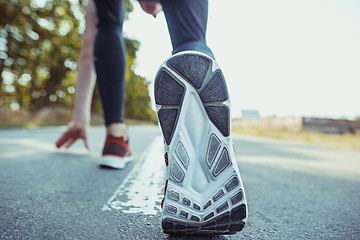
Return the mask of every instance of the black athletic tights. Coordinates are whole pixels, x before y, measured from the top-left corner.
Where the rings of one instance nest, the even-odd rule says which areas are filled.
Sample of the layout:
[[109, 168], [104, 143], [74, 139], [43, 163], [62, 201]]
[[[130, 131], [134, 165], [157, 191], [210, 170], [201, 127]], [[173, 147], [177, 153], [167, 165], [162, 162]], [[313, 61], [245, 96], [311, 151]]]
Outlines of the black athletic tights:
[[[126, 62], [125, 55], [126, 51], [122, 36], [122, 30], [124, 14], [123, 4], [123, 0], [95, 0], [99, 22], [98, 23], [98, 33], [96, 38], [94, 55], [98, 86], [103, 107], [106, 126], [115, 123], [120, 123], [124, 122], [125, 74]], [[173, 48], [173, 54], [181, 51], [190, 50], [194, 50], [202, 52], [214, 58], [213, 54], [206, 44], [205, 40], [208, 12], [208, 0], [162, 0], [161, 2], [166, 18]]]

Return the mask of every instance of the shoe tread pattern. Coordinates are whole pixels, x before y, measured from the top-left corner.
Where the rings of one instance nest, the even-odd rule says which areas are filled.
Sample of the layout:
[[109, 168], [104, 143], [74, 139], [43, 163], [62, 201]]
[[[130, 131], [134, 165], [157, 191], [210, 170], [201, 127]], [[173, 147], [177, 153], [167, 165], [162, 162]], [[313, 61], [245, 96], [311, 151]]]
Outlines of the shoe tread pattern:
[[180, 112], [181, 108], [182, 101], [185, 94], [185, 86], [176, 80], [165, 68], [160, 69], [155, 81], [155, 103], [167, 107], [161, 108], [158, 112], [158, 116], [164, 137], [167, 144], [169, 145], [171, 141]]
[[195, 88], [200, 89], [202, 85], [209, 68], [212, 62], [207, 58], [203, 56], [192, 54], [187, 55], [182, 55], [174, 57], [169, 59], [167, 63], [169, 67], [185, 78], [188, 82], [194, 86]]
[[[242, 204], [229, 211], [227, 211], [213, 218], [215, 214], [212, 212], [204, 217], [205, 222], [201, 223], [196, 223], [198, 217], [193, 215], [190, 219], [191, 221], [184, 222], [173, 219], [168, 217], [162, 220], [162, 227], [165, 233], [177, 235], [219, 235], [234, 234], [237, 232], [242, 230], [245, 224], [243, 220], [246, 216], [246, 204]], [[218, 208], [222, 212], [226, 210], [229, 207], [227, 201]]]
[[[224, 77], [220, 69], [212, 70], [212, 60], [205, 56], [194, 53], [188, 53], [171, 57], [166, 63], [167, 66], [160, 69], [155, 80], [155, 101], [160, 107], [158, 114], [160, 124], [162, 129], [166, 144], [170, 145], [177, 124], [186, 90], [186, 87], [181, 78], [191, 85], [198, 95], [209, 119], [224, 137], [228, 137], [230, 133], [230, 110], [224, 103], [229, 97]], [[178, 189], [174, 191], [170, 189], [165, 198], [164, 211], [166, 217], [161, 222], [164, 233], [184, 235], [202, 235], [233, 234], [242, 230], [245, 224], [246, 212], [246, 204], [242, 202], [243, 198], [240, 180], [235, 174], [230, 176], [217, 191], [210, 195], [208, 199], [197, 202], [190, 196]], [[218, 179], [223, 172], [232, 164], [230, 159], [228, 146], [223, 145], [220, 135], [214, 132], [209, 137], [204, 163], [212, 179]], [[170, 180], [178, 186], [182, 185], [191, 160], [182, 142], [178, 140], [175, 144], [174, 155], [170, 161]]]
[[[229, 108], [222, 103], [229, 99], [226, 83], [222, 72], [218, 69], [212, 72], [211, 68], [212, 64], [212, 60], [205, 56], [193, 53], [175, 56], [169, 59], [165, 64], [191, 84], [198, 93], [200, 98], [203, 103], [206, 112], [210, 120], [222, 134], [226, 137], [230, 135], [230, 113]], [[175, 107], [180, 110], [183, 98], [185, 94], [185, 87], [173, 75], [164, 68], [160, 69], [155, 80], [155, 102], [159, 105], [169, 107]], [[176, 116], [173, 111], [164, 112], [161, 108], [158, 114], [160, 124], [164, 134], [165, 140], [168, 145], [171, 143], [172, 137], [180, 112]], [[211, 79], [204, 84], [204, 78]]]
[[[237, 232], [242, 230], [245, 224], [246, 212], [246, 207], [245, 203], [241, 203], [243, 196], [242, 189], [239, 187], [240, 183], [238, 177], [234, 174], [224, 183], [224, 187], [214, 193], [213, 197], [206, 203], [202, 210], [200, 205], [181, 193], [169, 190], [169, 198], [174, 201], [167, 201], [165, 209], [170, 217], [164, 218], [162, 222], [163, 231], [168, 234], [187, 235], [213, 235], [234, 234]], [[205, 210], [215, 203], [217, 207], [210, 210]], [[177, 217], [179, 211], [179, 216], [182, 221]], [[197, 214], [193, 212], [199, 212]]]

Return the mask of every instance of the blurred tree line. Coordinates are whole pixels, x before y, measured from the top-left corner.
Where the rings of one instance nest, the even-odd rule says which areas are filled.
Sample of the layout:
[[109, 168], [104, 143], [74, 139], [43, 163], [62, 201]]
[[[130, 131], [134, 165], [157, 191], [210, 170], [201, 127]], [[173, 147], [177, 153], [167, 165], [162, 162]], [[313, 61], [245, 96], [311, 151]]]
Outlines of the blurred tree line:
[[[84, 13], [87, 1], [83, 0], [0, 0], [0, 106], [8, 108], [14, 111], [21, 110], [35, 114], [45, 108], [65, 108], [72, 109], [74, 102], [77, 60], [81, 41], [81, 35], [85, 27]], [[126, 101], [125, 118], [155, 121], [156, 117], [150, 106], [150, 99], [148, 91], [148, 83], [145, 79], [134, 72], [136, 53], [140, 45], [138, 41], [125, 38], [127, 53], [128, 66], [126, 74]], [[94, 91], [92, 112], [101, 112], [101, 104], [98, 91]], [[125, 0], [126, 17], [134, 8], [129, 0]]]

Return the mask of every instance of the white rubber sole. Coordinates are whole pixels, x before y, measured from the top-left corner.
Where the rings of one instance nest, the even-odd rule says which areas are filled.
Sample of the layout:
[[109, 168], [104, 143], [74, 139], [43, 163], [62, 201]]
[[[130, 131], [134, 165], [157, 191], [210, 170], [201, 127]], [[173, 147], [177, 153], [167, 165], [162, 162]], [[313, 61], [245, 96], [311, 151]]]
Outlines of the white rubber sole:
[[230, 102], [224, 77], [219, 67], [215, 61], [202, 53], [191, 51], [187, 51], [175, 55], [165, 61], [160, 67], [155, 80], [155, 101], [160, 124], [165, 140], [165, 150], [168, 154], [169, 161], [168, 172], [168, 185], [163, 207], [162, 222], [163, 232], [171, 234], [207, 234], [233, 234], [243, 229], [247, 215], [247, 210], [245, 194], [236, 161], [230, 131]]
[[120, 158], [120, 157], [113, 156], [109, 155], [104, 155], [106, 156], [102, 156], [100, 160], [100, 165], [103, 166], [109, 167], [117, 169], [121, 169], [125, 168], [126, 164], [131, 161], [133, 160], [132, 157], [132, 156]]

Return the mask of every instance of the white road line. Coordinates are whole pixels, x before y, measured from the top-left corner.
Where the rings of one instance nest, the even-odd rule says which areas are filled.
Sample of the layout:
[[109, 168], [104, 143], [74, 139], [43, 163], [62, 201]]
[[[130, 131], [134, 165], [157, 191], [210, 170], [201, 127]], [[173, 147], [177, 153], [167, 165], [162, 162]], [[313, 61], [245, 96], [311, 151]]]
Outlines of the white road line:
[[[43, 140], [28, 138], [22, 138], [12, 139], [4, 138], [0, 140], [0, 144], [6, 144], [11, 147], [9, 150], [4, 147], [0, 152], [0, 159], [11, 158], [15, 158], [19, 157], [32, 155], [39, 154], [39, 152], [57, 152], [61, 153], [82, 154], [91, 154], [86, 149], [78, 147], [79, 148], [73, 147], [70, 149], [56, 149], [55, 144], [51, 142]], [[15, 145], [17, 149], [15, 152], [13, 149], [13, 145]]]
[[161, 210], [160, 205], [163, 193], [162, 187], [163, 188], [165, 181], [165, 168], [163, 158], [163, 141], [161, 136], [154, 138], [152, 142], [142, 154], [139, 160], [128, 175], [114, 193], [105, 204], [102, 209], [103, 211], [110, 210], [119, 210], [125, 213], [139, 213], [156, 215]]

